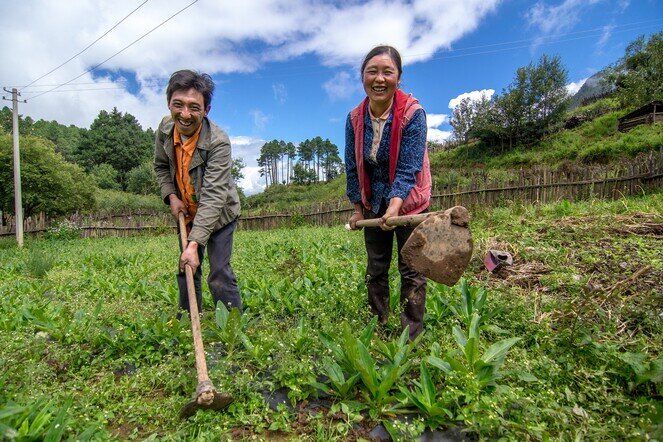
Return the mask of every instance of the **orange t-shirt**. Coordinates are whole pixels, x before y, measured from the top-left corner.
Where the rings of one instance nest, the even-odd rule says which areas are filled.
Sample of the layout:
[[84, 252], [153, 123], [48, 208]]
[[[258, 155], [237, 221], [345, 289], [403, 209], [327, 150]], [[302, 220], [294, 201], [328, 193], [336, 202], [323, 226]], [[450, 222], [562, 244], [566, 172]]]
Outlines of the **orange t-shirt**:
[[198, 201], [189, 173], [189, 166], [196, 146], [198, 141], [202, 126], [201, 124], [197, 131], [190, 137], [183, 142], [181, 136], [175, 126], [173, 136], [176, 164], [176, 184], [182, 196], [182, 200], [186, 207], [189, 215], [184, 217], [187, 227], [196, 215], [198, 205]]

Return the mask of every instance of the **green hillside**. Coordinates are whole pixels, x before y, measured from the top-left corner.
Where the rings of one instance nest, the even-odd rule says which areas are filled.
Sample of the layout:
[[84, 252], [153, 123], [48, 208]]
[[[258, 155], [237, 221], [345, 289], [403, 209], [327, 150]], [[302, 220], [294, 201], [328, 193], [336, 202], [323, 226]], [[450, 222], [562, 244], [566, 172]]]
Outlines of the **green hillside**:
[[[663, 148], [663, 124], [640, 125], [629, 132], [623, 133], [617, 130], [618, 119], [633, 109], [627, 108], [613, 110], [620, 106], [616, 99], [607, 98], [573, 110], [567, 114], [566, 121], [575, 117], [586, 121], [573, 129], [562, 129], [529, 146], [522, 145], [510, 150], [494, 146], [487, 146], [477, 140], [450, 150], [433, 149], [430, 154], [431, 170], [436, 188], [444, 187], [449, 180], [456, 180], [468, 171], [479, 169], [487, 171], [490, 176], [507, 177], [513, 170], [538, 166], [547, 166], [554, 169], [578, 167], [585, 167], [591, 164], [609, 164], [621, 162], [644, 152], [657, 151]], [[248, 216], [266, 212], [284, 212], [295, 209], [306, 208], [314, 209], [317, 204], [345, 199], [345, 174], [328, 183], [315, 183], [307, 185], [279, 185], [270, 187], [263, 193], [247, 197], [243, 209], [243, 215]]]

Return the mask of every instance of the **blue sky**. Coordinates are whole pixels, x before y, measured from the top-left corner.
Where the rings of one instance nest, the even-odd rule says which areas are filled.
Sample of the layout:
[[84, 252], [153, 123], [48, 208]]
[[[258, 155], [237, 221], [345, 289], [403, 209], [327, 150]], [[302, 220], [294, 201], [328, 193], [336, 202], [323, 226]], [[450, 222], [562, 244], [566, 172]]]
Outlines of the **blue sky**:
[[[137, 117], [143, 127], [155, 127], [167, 110], [163, 91], [170, 72], [187, 67], [211, 73], [217, 86], [210, 117], [230, 134], [235, 156], [243, 158], [248, 167], [242, 185], [248, 194], [262, 190], [255, 160], [263, 143], [274, 138], [296, 143], [317, 136], [330, 139], [343, 151], [345, 118], [349, 110], [363, 98], [358, 69], [364, 54], [377, 44], [392, 44], [400, 50], [405, 64], [401, 88], [416, 95], [428, 113], [429, 140], [444, 140], [451, 132], [448, 122], [455, 101], [465, 94], [475, 96], [481, 91], [499, 94], [511, 82], [517, 68], [537, 61], [542, 54], [559, 55], [568, 72], [569, 90], [576, 90], [587, 77], [623, 56], [625, 46], [639, 35], [649, 35], [663, 29], [663, 0], [547, 0], [535, 2], [516, 0], [422, 0], [320, 1], [247, 0], [242, 2], [210, 0], [188, 1], [164, 0], [92, 0], [80, 2], [53, 2], [45, 0], [4, 1], [0, 5], [0, 37], [4, 43], [0, 86], [20, 88], [23, 100], [18, 109], [24, 115], [88, 128], [100, 110], [116, 107]], [[39, 78], [80, 52], [73, 59], [44, 78]], [[86, 47], [113, 27], [117, 26], [84, 51]], [[50, 89], [76, 78], [55, 91]]]

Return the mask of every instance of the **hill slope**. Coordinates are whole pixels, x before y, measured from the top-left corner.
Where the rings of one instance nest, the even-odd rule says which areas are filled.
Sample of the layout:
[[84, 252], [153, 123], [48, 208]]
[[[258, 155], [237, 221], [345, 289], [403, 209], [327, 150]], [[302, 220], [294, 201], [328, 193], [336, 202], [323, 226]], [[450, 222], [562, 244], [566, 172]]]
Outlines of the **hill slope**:
[[[630, 110], [614, 110], [618, 105], [616, 100], [607, 98], [569, 112], [568, 117], [579, 116], [586, 122], [572, 129], [563, 129], [530, 146], [520, 146], [508, 151], [474, 142], [449, 150], [431, 152], [430, 157], [433, 180], [437, 188], [442, 188], [451, 180], [455, 180], [472, 170], [478, 169], [487, 170], [491, 176], [508, 176], [512, 170], [537, 166], [562, 167], [585, 167], [591, 164], [603, 164], [616, 163], [644, 152], [663, 149], [663, 124], [640, 126], [627, 133], [617, 131], [617, 119]], [[310, 208], [317, 204], [345, 199], [345, 174], [331, 182], [306, 185], [281, 185], [270, 187], [263, 193], [246, 197], [243, 214], [248, 216], [263, 212], [282, 212], [302, 207]]]

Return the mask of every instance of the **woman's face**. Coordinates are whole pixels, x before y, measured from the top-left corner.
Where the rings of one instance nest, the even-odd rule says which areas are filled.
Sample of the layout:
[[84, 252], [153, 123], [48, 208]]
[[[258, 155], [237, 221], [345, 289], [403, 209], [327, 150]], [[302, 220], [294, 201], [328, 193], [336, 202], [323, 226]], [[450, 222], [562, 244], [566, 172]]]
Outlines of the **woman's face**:
[[375, 56], [368, 61], [362, 74], [363, 85], [366, 93], [370, 101], [376, 104], [388, 105], [392, 99], [398, 86], [400, 75], [395, 63], [389, 55], [386, 53]]

